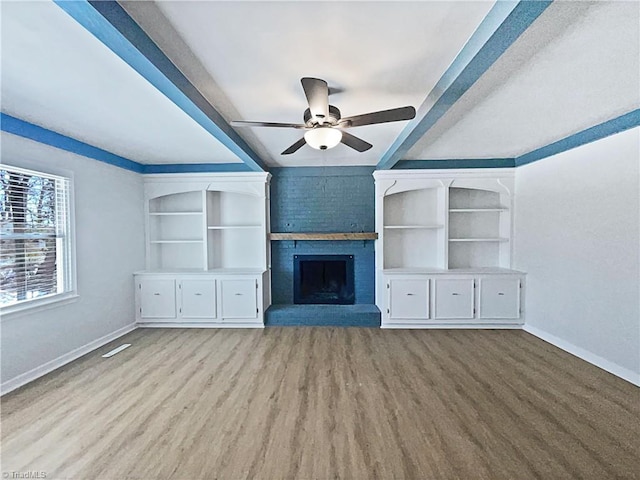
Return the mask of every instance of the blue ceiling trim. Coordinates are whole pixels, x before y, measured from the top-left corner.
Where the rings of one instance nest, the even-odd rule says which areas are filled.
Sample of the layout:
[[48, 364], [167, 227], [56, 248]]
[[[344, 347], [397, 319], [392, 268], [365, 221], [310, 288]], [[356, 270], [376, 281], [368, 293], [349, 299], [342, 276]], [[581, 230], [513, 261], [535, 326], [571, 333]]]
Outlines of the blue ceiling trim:
[[142, 164], [114, 154], [94, 146], [17, 118], [4, 113], [0, 113], [0, 126], [2, 131], [19, 136], [66, 151], [86, 157], [141, 174], [162, 173], [241, 172], [248, 172], [252, 171], [245, 163], [206, 164], [162, 164], [150, 165]]
[[90, 158], [131, 171], [139, 173], [143, 172], [143, 165], [123, 157], [114, 154], [72, 138], [11, 116], [4, 113], [0, 113], [0, 123], [2, 131], [16, 135], [42, 143], [63, 150]]
[[161, 164], [151, 165], [143, 165], [143, 174], [150, 174], [187, 173], [208, 173], [231, 172], [249, 172], [253, 171], [244, 163], [225, 163], [223, 164], [169, 164], [165, 165]]
[[534, 162], [542, 159], [580, 146], [632, 128], [640, 126], [640, 109], [636, 109], [628, 113], [577, 133], [541, 148], [520, 156], [515, 159], [515, 165], [519, 166]]
[[85, 0], [66, 1], [62, 0], [54, 0], [57, 5], [103, 43], [144, 78], [244, 162], [254, 171], [264, 171], [266, 167], [260, 158], [188, 80], [122, 8], [114, 1], [89, 2]]
[[393, 168], [394, 170], [407, 169], [449, 169], [472, 168], [508, 168], [515, 167], [515, 158], [496, 158], [494, 159], [448, 159], [426, 160], [402, 160], [396, 163]]
[[512, 2], [499, 0], [484, 19], [451, 65], [430, 93], [418, 110], [416, 118], [410, 122], [383, 156], [377, 166], [378, 169], [391, 169], [408, 151], [416, 143], [494, 63], [544, 11], [553, 2], [544, 0]]

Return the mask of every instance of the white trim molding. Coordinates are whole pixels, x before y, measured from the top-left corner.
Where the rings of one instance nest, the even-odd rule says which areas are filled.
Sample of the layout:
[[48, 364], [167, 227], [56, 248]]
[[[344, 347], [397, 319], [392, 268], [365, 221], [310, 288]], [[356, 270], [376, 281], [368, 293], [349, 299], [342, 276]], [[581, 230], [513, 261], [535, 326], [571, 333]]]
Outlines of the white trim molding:
[[0, 395], [4, 395], [53, 371], [91, 352], [116, 339], [136, 329], [136, 324], [132, 323], [115, 331], [101, 337], [69, 352], [31, 370], [17, 376], [0, 384]]
[[522, 329], [528, 333], [569, 353], [591, 364], [608, 372], [637, 386], [640, 386], [640, 373], [631, 370], [620, 366], [593, 353], [535, 327], [525, 324]]

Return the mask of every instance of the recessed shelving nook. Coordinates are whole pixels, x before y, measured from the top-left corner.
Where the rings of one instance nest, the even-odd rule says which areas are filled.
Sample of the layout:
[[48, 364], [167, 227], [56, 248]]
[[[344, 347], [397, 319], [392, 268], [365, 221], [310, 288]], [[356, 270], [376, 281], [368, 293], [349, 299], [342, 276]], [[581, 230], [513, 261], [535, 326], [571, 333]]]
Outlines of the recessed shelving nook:
[[147, 263], [150, 268], [164, 269], [169, 268], [199, 268], [203, 266], [204, 252], [203, 223], [203, 193], [199, 191], [194, 191], [160, 196], [148, 200], [148, 234]]
[[449, 210], [448, 233], [449, 250], [448, 255], [448, 268], [473, 268], [500, 267], [509, 268], [510, 264], [511, 211], [509, 191], [505, 189], [501, 191], [492, 190], [502, 186], [495, 181], [483, 184], [474, 184], [475, 188], [449, 186]]
[[425, 267], [444, 268], [443, 259], [445, 248], [445, 241], [444, 188], [440, 185], [434, 184], [420, 188], [390, 193], [384, 199], [382, 222], [382, 234], [384, 238], [382, 256], [384, 268]]
[[151, 175], [145, 176], [146, 248], [146, 270], [136, 273], [137, 320], [143, 326], [192, 326], [263, 326], [263, 312], [270, 304], [269, 251], [269, 221], [268, 208], [270, 175], [266, 173], [222, 173], [218, 174], [199, 174]]
[[513, 328], [522, 325], [522, 305], [524, 273], [511, 270], [513, 193], [514, 183], [512, 169], [491, 169], [491, 171], [465, 170], [416, 170], [378, 171], [374, 173], [376, 185], [376, 226], [379, 236], [376, 246], [376, 302], [382, 313], [382, 326], [392, 328], [422, 327], [441, 328], [471, 327], [488, 328]]

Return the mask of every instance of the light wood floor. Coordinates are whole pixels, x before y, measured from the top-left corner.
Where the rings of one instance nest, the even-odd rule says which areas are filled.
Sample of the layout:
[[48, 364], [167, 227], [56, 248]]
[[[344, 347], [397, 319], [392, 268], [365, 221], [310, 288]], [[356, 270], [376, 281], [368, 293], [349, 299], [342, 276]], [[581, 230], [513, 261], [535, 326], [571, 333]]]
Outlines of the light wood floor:
[[[2, 472], [42, 471], [51, 479], [396, 479], [602, 479], [640, 478], [640, 390], [521, 331], [395, 331], [372, 329], [311, 328], [268, 328], [264, 330], [139, 330], [21, 389], [2, 398]], [[108, 360], [99, 355], [126, 341], [134, 346]]]

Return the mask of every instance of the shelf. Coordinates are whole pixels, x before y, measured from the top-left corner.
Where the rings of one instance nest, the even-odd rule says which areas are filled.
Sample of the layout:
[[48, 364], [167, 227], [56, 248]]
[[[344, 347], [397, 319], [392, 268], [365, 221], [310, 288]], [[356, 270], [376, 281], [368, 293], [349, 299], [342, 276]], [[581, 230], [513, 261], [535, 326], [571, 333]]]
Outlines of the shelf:
[[149, 212], [149, 216], [189, 216], [201, 215], [204, 213], [201, 211], [191, 211], [179, 212], [175, 211], [177, 212]]
[[203, 240], [153, 240], [149, 242], [152, 244], [192, 244], [203, 243]]
[[439, 229], [444, 228], [444, 225], [386, 225], [385, 224], [384, 229]]
[[506, 242], [509, 240], [506, 238], [452, 238], [448, 240], [450, 241], [448, 242]]
[[454, 208], [449, 210], [450, 213], [460, 213], [481, 212], [505, 212], [509, 210], [506, 208]]
[[261, 225], [229, 225], [225, 226], [208, 226], [207, 229], [210, 230], [216, 230], [235, 229], [247, 229], [260, 228], [263, 226]]
[[379, 235], [375, 232], [347, 232], [343, 233], [272, 233], [268, 235], [271, 241], [289, 240], [317, 240], [321, 241], [340, 240], [376, 240]]

